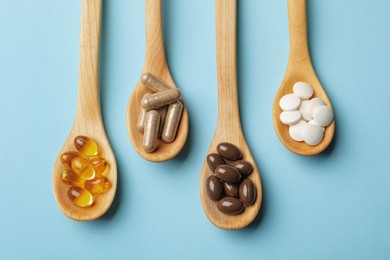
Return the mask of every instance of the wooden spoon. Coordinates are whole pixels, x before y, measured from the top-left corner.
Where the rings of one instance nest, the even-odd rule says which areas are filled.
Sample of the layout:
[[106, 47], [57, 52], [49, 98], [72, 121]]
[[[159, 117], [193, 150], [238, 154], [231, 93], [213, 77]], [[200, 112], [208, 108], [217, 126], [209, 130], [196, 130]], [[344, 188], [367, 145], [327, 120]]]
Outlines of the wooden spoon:
[[[101, 115], [99, 94], [98, 75], [100, 31], [100, 27], [102, 6], [102, 0], [82, 0], [82, 16], [81, 25], [80, 58], [79, 88], [77, 110], [75, 120], [71, 131], [55, 163], [53, 174], [53, 188], [56, 200], [59, 207], [65, 215], [72, 219], [79, 221], [84, 221], [97, 219], [107, 211], [112, 203], [115, 195], [117, 183], [117, 173], [116, 160], [106, 135]], [[67, 190], [71, 187], [61, 181], [61, 174], [65, 168], [61, 162], [60, 158], [63, 153], [69, 151], [76, 151], [74, 144], [74, 138], [79, 135], [83, 135], [91, 138], [100, 146], [99, 155], [107, 160], [109, 165], [109, 170], [106, 176], [111, 183], [111, 187], [106, 193], [100, 194], [94, 198], [94, 204], [88, 208], [82, 208], [74, 205], [67, 196]]]
[[285, 95], [293, 92], [292, 88], [295, 82], [301, 81], [309, 83], [314, 88], [314, 93], [313, 98], [318, 97], [324, 100], [327, 105], [332, 108], [332, 105], [326, 93], [317, 77], [311, 62], [308, 46], [307, 34], [306, 15], [306, 0], [287, 0], [288, 6], [288, 10], [290, 37], [290, 52], [288, 66], [282, 83], [275, 97], [273, 108], [273, 117], [274, 127], [277, 134], [282, 143], [291, 151], [297, 154], [308, 156], [315, 155], [321, 152], [328, 147], [332, 140], [334, 135], [335, 125], [335, 120], [326, 128], [322, 142], [316, 146], [310, 146], [303, 142], [297, 142], [292, 139], [289, 134], [289, 127], [281, 122], [279, 118], [282, 111], [279, 105], [279, 100]]
[[203, 166], [200, 183], [200, 193], [203, 208], [207, 216], [212, 223], [219, 228], [231, 230], [240, 229], [248, 225], [254, 220], [258, 213], [262, 202], [262, 187], [258, 168], [257, 167], [245, 140], [241, 126], [238, 101], [237, 90], [236, 53], [236, 13], [237, 9], [236, 0], [215, 0], [216, 19], [217, 57], [218, 81], [218, 121], [216, 131], [208, 153], [215, 153], [218, 144], [222, 142], [229, 142], [237, 146], [242, 151], [243, 159], [250, 162], [253, 167], [253, 171], [249, 177], [255, 185], [257, 190], [257, 195], [255, 203], [251, 206], [247, 207], [244, 212], [238, 215], [227, 215], [219, 211], [216, 202], [211, 200], [206, 193], [206, 181], [209, 176], [213, 174], [209, 168], [206, 160]]
[[[144, 159], [154, 162], [160, 162], [169, 160], [176, 156], [182, 149], [186, 141], [188, 133], [188, 112], [186, 106], [183, 101], [184, 108], [181, 120], [175, 140], [171, 143], [165, 143], [160, 139], [156, 150], [151, 153], [146, 152], [143, 147], [143, 134], [139, 133], [136, 126], [141, 106], [141, 101], [145, 93], [150, 92], [139, 80], [136, 85], [130, 98], [127, 109], [127, 126], [129, 137], [134, 148]], [[149, 72], [161, 79], [171, 87], [176, 87], [176, 86], [170, 74], [165, 55], [162, 27], [162, 0], [146, 0], [146, 52], [143, 71], [142, 73]]]

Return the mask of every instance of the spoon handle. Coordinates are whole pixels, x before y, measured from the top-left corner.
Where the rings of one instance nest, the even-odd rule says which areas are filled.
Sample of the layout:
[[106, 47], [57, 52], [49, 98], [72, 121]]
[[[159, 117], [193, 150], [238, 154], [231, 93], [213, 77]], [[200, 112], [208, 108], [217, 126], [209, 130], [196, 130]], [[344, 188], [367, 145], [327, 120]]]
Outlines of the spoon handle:
[[101, 28], [100, 24], [101, 22], [102, 0], [82, 0], [82, 14], [81, 23], [80, 46], [80, 56], [79, 79], [79, 90], [78, 95], [77, 118], [84, 120], [91, 120], [94, 122], [100, 122], [101, 118], [99, 94], [98, 77], [100, 34]]
[[310, 61], [310, 57], [308, 47], [307, 31], [306, 12], [306, 0], [287, 0], [288, 4], [288, 13], [290, 36], [290, 62], [301, 63], [307, 61], [311, 62]]
[[236, 0], [215, 0], [216, 20], [216, 44], [218, 79], [218, 129], [224, 129], [227, 131], [232, 131], [232, 128], [241, 129], [237, 90], [237, 79], [236, 62], [237, 58], [236, 49], [236, 20], [237, 4]]
[[161, 75], [168, 68], [166, 61], [165, 51], [164, 46], [163, 31], [162, 24], [162, 0], [146, 0], [146, 52], [144, 68], [149, 72], [156, 75]]

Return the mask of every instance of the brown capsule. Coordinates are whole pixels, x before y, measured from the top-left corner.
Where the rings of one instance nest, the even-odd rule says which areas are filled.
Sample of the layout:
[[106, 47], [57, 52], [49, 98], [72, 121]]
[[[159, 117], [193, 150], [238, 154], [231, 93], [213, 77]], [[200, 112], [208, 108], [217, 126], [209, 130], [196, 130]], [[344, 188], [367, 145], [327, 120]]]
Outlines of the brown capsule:
[[145, 120], [145, 126], [144, 132], [143, 147], [146, 152], [152, 152], [156, 149], [157, 145], [158, 131], [160, 121], [160, 117], [159, 113], [155, 110], [150, 110], [152, 111], [147, 112]]
[[182, 103], [179, 101], [176, 102], [171, 104], [170, 103], [167, 113], [163, 131], [162, 136], [163, 141], [167, 143], [174, 141], [181, 118], [183, 107]]
[[244, 206], [242, 202], [238, 199], [233, 197], [226, 197], [222, 199], [217, 203], [217, 205], [218, 209], [222, 212], [229, 215], [235, 215], [239, 214], [244, 211]]
[[[137, 128], [140, 133], [144, 133], [144, 124], [147, 111], [148, 110], [146, 110], [141, 107], [140, 110], [138, 118], [137, 127]], [[150, 93], [146, 93], [143, 97], [144, 98], [151, 95]]]
[[141, 81], [145, 87], [154, 92], [160, 92], [165, 91], [172, 88], [160, 79], [152, 74], [148, 72], [145, 73], [141, 75]]
[[232, 166], [228, 165], [221, 165], [217, 167], [215, 171], [216, 176], [222, 180], [223, 181], [230, 183], [238, 183], [241, 179], [241, 175], [238, 171], [237, 169]]
[[239, 198], [239, 187], [236, 185], [230, 184], [226, 182], [223, 182], [223, 186], [225, 194], [230, 197], [234, 197]]
[[240, 160], [232, 163], [230, 164], [233, 166], [243, 175], [245, 176], [249, 176], [251, 173], [253, 169], [252, 164], [249, 162], [244, 160]]
[[244, 204], [248, 206], [252, 205], [255, 201], [257, 192], [256, 193], [256, 188], [253, 182], [248, 178], [249, 179], [245, 179], [240, 185], [239, 190], [239, 195], [240, 199]]
[[158, 133], [158, 137], [161, 137], [165, 122], [167, 114], [168, 108], [168, 106], [164, 106], [162, 107], [157, 110], [159, 113], [160, 117], [160, 121]]
[[223, 187], [221, 182], [216, 176], [212, 175], [210, 176], [209, 176], [206, 182], [206, 189], [208, 196], [211, 200], [216, 201], [220, 200], [223, 196]]
[[177, 101], [181, 98], [181, 92], [178, 88], [173, 88], [168, 90], [161, 92], [156, 93], [142, 99], [142, 108], [146, 109], [147, 110], [157, 109], [163, 106], [173, 103]]
[[243, 157], [242, 156], [241, 152], [238, 147], [232, 144], [227, 142], [223, 142], [218, 145], [217, 148], [218, 153], [224, 158], [228, 160], [233, 161], [239, 160]]
[[207, 163], [211, 171], [214, 172], [217, 167], [225, 164], [225, 162], [221, 156], [219, 154], [215, 153], [212, 153], [207, 155]]

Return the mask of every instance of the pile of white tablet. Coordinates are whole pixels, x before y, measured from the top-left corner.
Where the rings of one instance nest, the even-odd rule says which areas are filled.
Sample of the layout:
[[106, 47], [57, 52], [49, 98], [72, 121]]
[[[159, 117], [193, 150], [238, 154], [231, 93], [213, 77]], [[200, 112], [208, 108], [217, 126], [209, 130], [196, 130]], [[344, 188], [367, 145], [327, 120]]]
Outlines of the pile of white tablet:
[[310, 98], [313, 96], [314, 92], [313, 88], [308, 84], [304, 82], [296, 82], [293, 87], [293, 93], [285, 95], [280, 99], [279, 104], [283, 111], [280, 115], [280, 119], [283, 124], [289, 125], [289, 133], [292, 139], [299, 142], [303, 141], [307, 144], [313, 146], [318, 145], [323, 139], [325, 129], [333, 120], [334, 115], [332, 109], [320, 98]]

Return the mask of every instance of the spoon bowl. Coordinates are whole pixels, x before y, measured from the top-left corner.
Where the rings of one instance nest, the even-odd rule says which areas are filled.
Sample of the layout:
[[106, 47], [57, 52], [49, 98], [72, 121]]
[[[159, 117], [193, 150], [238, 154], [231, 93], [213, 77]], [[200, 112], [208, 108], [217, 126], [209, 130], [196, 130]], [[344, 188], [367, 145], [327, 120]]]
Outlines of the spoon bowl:
[[[161, 162], [169, 160], [176, 156], [182, 149], [186, 141], [188, 133], [188, 112], [185, 104], [183, 101], [183, 110], [181, 120], [177, 131], [177, 135], [174, 141], [170, 143], [165, 143], [159, 138], [157, 148], [153, 153], [146, 152], [143, 147], [143, 136], [136, 127], [141, 106], [141, 101], [145, 93], [151, 93], [139, 79], [129, 100], [127, 110], [127, 126], [129, 137], [134, 148], [144, 159], [154, 162]], [[146, 0], [146, 52], [143, 73], [148, 72], [159, 78], [174, 89], [176, 86], [171, 76], [166, 60], [163, 38], [162, 27], [162, 0]]]
[[301, 81], [305, 82], [312, 86], [314, 90], [314, 94], [312, 98], [320, 98], [332, 109], [332, 105], [313, 68], [308, 47], [306, 16], [306, 0], [287, 0], [288, 4], [288, 10], [290, 37], [290, 52], [288, 66], [282, 83], [275, 97], [273, 107], [273, 120], [275, 130], [281, 142], [291, 151], [297, 154], [307, 156], [315, 155], [320, 153], [328, 147], [332, 141], [335, 129], [335, 119], [329, 126], [325, 128], [324, 137], [320, 144], [315, 146], [311, 146], [303, 142], [294, 141], [289, 134], [289, 126], [285, 125], [281, 122], [279, 117], [282, 111], [279, 105], [279, 101], [284, 95], [293, 93], [293, 86], [296, 82]]
[[247, 177], [253, 182], [257, 189], [256, 199], [253, 205], [245, 208], [244, 212], [238, 215], [227, 215], [218, 210], [217, 206], [217, 202], [211, 200], [206, 193], [206, 182], [208, 177], [213, 174], [209, 168], [206, 160], [202, 169], [200, 184], [200, 195], [203, 208], [210, 221], [216, 226], [223, 229], [231, 230], [235, 230], [243, 228], [248, 225], [254, 220], [258, 213], [262, 202], [262, 188], [260, 174], [252, 155], [246, 142], [242, 131], [240, 119], [237, 89], [236, 52], [236, 19], [237, 5], [236, 0], [215, 0], [216, 20], [217, 52], [218, 84], [218, 119], [217, 128], [208, 153], [216, 153], [217, 145], [222, 142], [228, 142], [237, 146], [241, 151], [244, 160], [248, 161], [252, 164], [253, 170], [251, 174]]
[[[101, 0], [82, 0], [81, 40], [80, 47], [80, 59], [79, 88], [77, 110], [74, 124], [68, 137], [58, 156], [54, 166], [52, 182], [55, 198], [58, 205], [62, 212], [71, 219], [79, 221], [85, 221], [97, 219], [105, 213], [110, 207], [115, 196], [117, 181], [117, 173], [116, 160], [105, 132], [100, 109], [100, 103], [98, 81], [98, 64], [101, 14]], [[71, 151], [76, 151], [74, 144], [74, 138], [80, 135], [87, 136], [95, 141], [99, 148], [99, 156], [105, 158], [108, 163], [109, 169], [106, 176], [112, 185], [107, 192], [94, 197], [94, 202], [92, 206], [87, 208], [82, 208], [73, 204], [66, 194], [70, 186], [61, 180], [61, 174], [66, 168], [61, 161], [61, 156], [64, 152]]]

